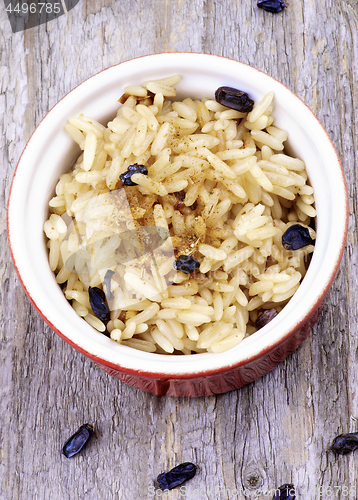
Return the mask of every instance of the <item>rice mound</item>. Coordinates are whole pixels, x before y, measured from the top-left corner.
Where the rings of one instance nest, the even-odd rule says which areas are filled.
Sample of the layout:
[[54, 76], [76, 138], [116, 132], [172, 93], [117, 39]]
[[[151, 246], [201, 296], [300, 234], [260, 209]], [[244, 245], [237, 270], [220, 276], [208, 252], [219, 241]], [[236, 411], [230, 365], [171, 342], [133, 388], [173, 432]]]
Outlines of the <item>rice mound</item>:
[[[214, 100], [186, 98], [181, 102], [174, 100], [180, 76], [176, 76], [126, 87], [116, 117], [105, 126], [87, 116], [71, 117], [64, 127], [82, 151], [71, 171], [59, 177], [55, 196], [49, 201], [50, 215], [43, 227], [48, 240], [50, 267], [76, 313], [96, 329], [122, 345], [149, 352], [183, 354], [224, 351], [237, 345], [278, 313], [297, 290], [306, 272], [313, 244], [293, 251], [284, 249], [281, 236], [291, 225], [299, 223], [308, 229], [311, 239], [316, 239], [311, 220], [316, 216], [313, 188], [309, 185], [304, 161], [286, 155], [284, 144], [289, 134], [273, 125], [273, 92], [268, 93], [248, 114], [227, 108]], [[88, 293], [91, 288], [102, 289], [105, 299], [101, 306], [108, 310], [108, 319], [101, 322]], [[195, 260], [199, 269], [189, 274], [175, 268], [178, 257], [183, 255]], [[123, 185], [119, 177], [132, 165], [145, 165], [148, 174], [135, 173], [131, 176], [132, 186]]]

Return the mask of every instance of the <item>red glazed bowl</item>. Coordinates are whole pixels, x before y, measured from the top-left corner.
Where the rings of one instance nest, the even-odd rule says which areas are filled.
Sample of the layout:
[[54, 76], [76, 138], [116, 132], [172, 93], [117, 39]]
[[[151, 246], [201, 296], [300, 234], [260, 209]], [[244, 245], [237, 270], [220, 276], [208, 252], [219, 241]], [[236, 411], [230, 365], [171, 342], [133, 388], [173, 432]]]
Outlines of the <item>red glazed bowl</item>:
[[[244, 386], [270, 371], [292, 353], [307, 336], [322, 309], [324, 300], [339, 266], [347, 233], [348, 209], [347, 193], [343, 171], [336, 151], [322, 125], [306, 105], [286, 87], [271, 77], [247, 65], [228, 59], [205, 54], [171, 53], [146, 56], [125, 62], [109, 68], [90, 78], [74, 89], [53, 107], [39, 125], [28, 142], [20, 159], [13, 179], [8, 206], [8, 238], [15, 267], [26, 293], [44, 319], [63, 339], [109, 374], [132, 386], [158, 395], [185, 396], [199, 396], [223, 393]], [[83, 113], [105, 123], [115, 115], [122, 89], [127, 85], [168, 76], [179, 73], [183, 79], [177, 86], [178, 98], [213, 96], [216, 89], [223, 85], [243, 89], [257, 102], [272, 89], [276, 96], [274, 114], [275, 124], [289, 133], [288, 145], [289, 153], [304, 160], [311, 184], [314, 188], [317, 213], [317, 238], [310, 266], [298, 290], [286, 306], [270, 323], [229, 351], [222, 353], [207, 353], [190, 356], [163, 355], [143, 352], [119, 344], [96, 331], [77, 315], [65, 298], [49, 267], [43, 225], [48, 216], [48, 204], [59, 176], [70, 169], [79, 151], [63, 129], [68, 117]]]

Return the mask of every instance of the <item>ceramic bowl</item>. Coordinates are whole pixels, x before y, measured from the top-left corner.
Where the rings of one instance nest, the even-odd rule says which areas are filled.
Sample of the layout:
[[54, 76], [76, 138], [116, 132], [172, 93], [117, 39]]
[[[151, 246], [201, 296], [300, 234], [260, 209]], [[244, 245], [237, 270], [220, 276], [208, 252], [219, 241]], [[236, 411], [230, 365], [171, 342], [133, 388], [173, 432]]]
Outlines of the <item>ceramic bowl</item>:
[[[183, 396], [200, 396], [222, 393], [239, 388], [267, 373], [284, 360], [307, 336], [322, 309], [324, 299], [338, 269], [346, 238], [348, 214], [347, 193], [343, 171], [336, 151], [324, 128], [308, 107], [285, 86], [263, 72], [240, 62], [212, 55], [189, 53], [166, 53], [136, 58], [109, 68], [86, 80], [63, 98], [52, 108], [38, 126], [25, 147], [14, 175], [8, 205], [8, 238], [15, 267], [26, 293], [43, 318], [63, 339], [109, 374], [132, 386], [160, 395]], [[105, 123], [115, 115], [124, 86], [180, 73], [182, 80], [177, 86], [178, 98], [212, 96], [219, 86], [231, 86], [248, 92], [257, 103], [271, 89], [275, 94], [274, 124], [289, 132], [288, 146], [290, 155], [304, 159], [311, 184], [315, 190], [317, 217], [317, 236], [315, 248], [309, 268], [298, 291], [280, 313], [268, 324], [234, 348], [224, 353], [209, 353], [185, 356], [163, 355], [143, 352], [118, 344], [96, 331], [77, 315], [65, 298], [49, 268], [43, 225], [48, 216], [48, 201], [52, 196], [59, 175], [69, 170], [79, 151], [63, 129], [68, 117], [83, 113]]]

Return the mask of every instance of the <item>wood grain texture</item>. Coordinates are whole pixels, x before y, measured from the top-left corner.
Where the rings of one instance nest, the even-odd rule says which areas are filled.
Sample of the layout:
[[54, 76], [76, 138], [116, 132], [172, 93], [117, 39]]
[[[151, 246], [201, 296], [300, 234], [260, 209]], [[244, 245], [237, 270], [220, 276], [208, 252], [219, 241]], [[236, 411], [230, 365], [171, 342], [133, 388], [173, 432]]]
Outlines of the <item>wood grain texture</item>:
[[[357, 500], [358, 492], [357, 454], [336, 458], [326, 449], [337, 433], [358, 430], [358, 313], [357, 188], [358, 116], [358, 0], [290, 0], [286, 10], [274, 16], [257, 8], [255, 0], [83, 0], [67, 14], [40, 27], [13, 34], [2, 1], [0, 7], [0, 110], [2, 133], [0, 137], [0, 277], [1, 281], [0, 354], [0, 500], [140, 500], [148, 498], [226, 500], [250, 498], [272, 500], [267, 491], [290, 481], [297, 486], [299, 499], [315, 500], [320, 487], [324, 498]], [[298, 94], [321, 120], [340, 154], [346, 175], [350, 200], [349, 238], [341, 266], [316, 327], [301, 347], [270, 374], [242, 389], [222, 395], [195, 399], [156, 398], [112, 379], [56, 336], [43, 322], [23, 292], [10, 259], [6, 234], [6, 204], [12, 175], [20, 155], [35, 126], [61, 97], [89, 76], [113, 64], [138, 56], [166, 51], [203, 52], [227, 56], [250, 64], [272, 75]], [[198, 475], [182, 489], [164, 493], [156, 489], [155, 476], [182, 461], [193, 461], [199, 465]], [[95, 424], [95, 436], [83, 453], [70, 460], [60, 455], [63, 442], [84, 422]]]

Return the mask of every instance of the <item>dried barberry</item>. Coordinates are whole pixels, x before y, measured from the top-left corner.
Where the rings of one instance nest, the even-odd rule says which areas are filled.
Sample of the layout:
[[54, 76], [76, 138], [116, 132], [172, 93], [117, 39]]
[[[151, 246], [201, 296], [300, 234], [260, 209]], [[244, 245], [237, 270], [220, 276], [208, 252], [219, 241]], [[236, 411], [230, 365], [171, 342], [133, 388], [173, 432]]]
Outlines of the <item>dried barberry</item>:
[[183, 201], [184, 200], [186, 195], [185, 191], [181, 190], [183, 191], [174, 192], [175, 197], [181, 201]]
[[63, 447], [62, 452], [67, 458], [70, 458], [79, 452], [85, 445], [93, 432], [93, 426], [87, 423], [81, 426], [66, 442]]
[[175, 202], [174, 209], [175, 210], [179, 210], [179, 211], [185, 208], [186, 208], [185, 204], [181, 202], [177, 202], [176, 204]]
[[257, 318], [255, 324], [256, 328], [259, 329], [263, 327], [269, 323], [273, 318], [277, 316], [278, 312], [277, 310], [273, 308], [274, 309], [268, 309], [260, 313]]
[[291, 484], [283, 484], [276, 490], [275, 495], [274, 495], [272, 500], [295, 500], [296, 496], [295, 491], [295, 487]]
[[217, 102], [229, 108], [234, 109], [240, 112], [246, 113], [252, 110], [254, 105], [254, 101], [250, 98], [248, 94], [244, 92], [234, 88], [224, 86], [217, 89], [215, 93], [215, 98]]
[[282, 11], [285, 7], [285, 3], [283, 1], [277, 0], [260, 0], [257, 2], [257, 6], [262, 9], [269, 12], [274, 13], [278, 13]]
[[126, 186], [133, 186], [137, 185], [136, 183], [131, 180], [132, 175], [138, 173], [145, 174], [143, 175], [148, 175], [148, 171], [146, 167], [143, 165], [137, 164], [133, 164], [129, 166], [128, 167], [127, 171], [123, 173], [119, 176], [122, 183]]
[[335, 453], [344, 455], [349, 453], [353, 451], [358, 448], [358, 433], [348, 433], [344, 434], [341, 434], [335, 437], [329, 449]]
[[186, 255], [180, 255], [174, 263], [173, 265], [175, 269], [182, 272], [186, 274], [190, 274], [195, 271], [199, 269], [200, 265], [200, 263], [193, 257]]
[[314, 241], [311, 237], [309, 231], [306, 227], [299, 224], [294, 224], [287, 229], [282, 236], [282, 243], [283, 247], [287, 250], [296, 250], [304, 247], [308, 245], [314, 245]]
[[110, 317], [110, 313], [105, 301], [105, 293], [100, 288], [96, 287], [89, 287], [88, 291], [89, 295], [89, 301], [94, 315], [98, 318], [103, 322], [109, 321]]
[[194, 464], [189, 462], [185, 462], [175, 467], [168, 472], [162, 473], [158, 475], [157, 480], [159, 484], [160, 489], [164, 490], [168, 489], [169, 490], [181, 485], [186, 481], [194, 477], [196, 473], [197, 468]]

